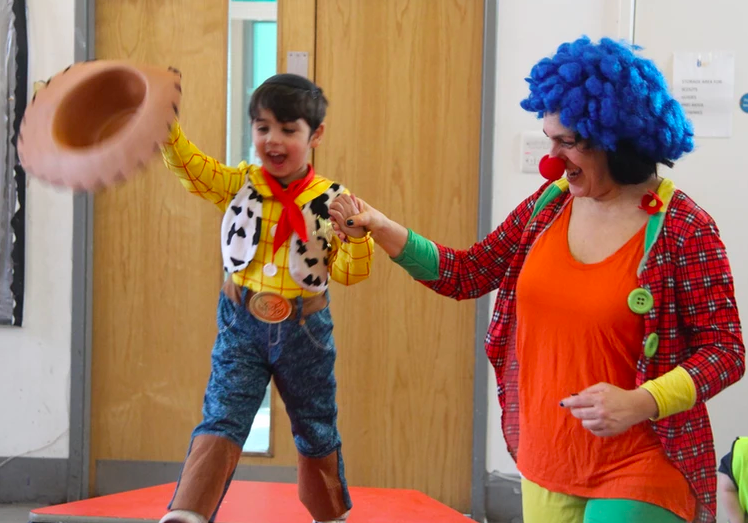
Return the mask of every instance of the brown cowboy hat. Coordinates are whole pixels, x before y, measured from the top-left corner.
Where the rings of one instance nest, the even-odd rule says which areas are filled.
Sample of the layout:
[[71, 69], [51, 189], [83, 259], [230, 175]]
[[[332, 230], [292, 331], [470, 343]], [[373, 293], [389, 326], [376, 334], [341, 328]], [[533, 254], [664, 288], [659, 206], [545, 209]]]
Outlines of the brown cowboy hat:
[[147, 66], [138, 66], [122, 61], [92, 61], [75, 64], [54, 76], [36, 93], [27, 108], [20, 129], [17, 149], [22, 166], [29, 174], [54, 184], [77, 190], [96, 190], [123, 181], [138, 171], [159, 149], [177, 115], [181, 98], [181, 75], [175, 68], [163, 69]]

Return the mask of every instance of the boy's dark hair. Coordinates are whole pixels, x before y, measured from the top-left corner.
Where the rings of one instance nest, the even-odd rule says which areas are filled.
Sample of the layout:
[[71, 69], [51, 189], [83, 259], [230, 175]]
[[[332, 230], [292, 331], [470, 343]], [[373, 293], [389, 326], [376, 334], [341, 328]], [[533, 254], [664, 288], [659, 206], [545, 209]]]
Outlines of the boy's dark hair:
[[260, 110], [265, 109], [272, 112], [277, 120], [281, 122], [291, 122], [301, 118], [305, 120], [311, 129], [311, 133], [315, 132], [324, 120], [328, 103], [321, 89], [309, 80], [301, 76], [292, 74], [279, 74], [269, 78], [253, 92], [249, 106], [249, 117], [252, 122], [259, 117]]

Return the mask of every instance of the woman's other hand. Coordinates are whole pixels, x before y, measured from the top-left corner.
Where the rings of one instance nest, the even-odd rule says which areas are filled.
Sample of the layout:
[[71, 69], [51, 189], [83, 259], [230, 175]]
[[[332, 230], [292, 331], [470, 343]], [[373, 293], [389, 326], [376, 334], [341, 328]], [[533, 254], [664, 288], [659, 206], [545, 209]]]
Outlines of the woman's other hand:
[[582, 421], [582, 426], [597, 436], [602, 437], [614, 436], [624, 432], [634, 425], [658, 417], [658, 408], [654, 398], [646, 389], [626, 390], [607, 383], [599, 383], [582, 391], [578, 394], [566, 398], [561, 401], [561, 406], [569, 410], [574, 417]]

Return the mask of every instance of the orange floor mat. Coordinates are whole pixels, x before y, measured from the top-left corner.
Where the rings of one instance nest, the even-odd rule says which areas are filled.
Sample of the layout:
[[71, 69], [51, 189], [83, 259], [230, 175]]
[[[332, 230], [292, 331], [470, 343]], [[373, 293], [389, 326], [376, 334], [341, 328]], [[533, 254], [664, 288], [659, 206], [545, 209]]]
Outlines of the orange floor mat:
[[[82, 523], [105, 522], [132, 523], [157, 522], [163, 515], [166, 507], [172, 496], [176, 483], [163, 485], [33, 510], [30, 514], [30, 521], [38, 523]], [[409, 490], [351, 487], [350, 492], [354, 507], [348, 523], [465, 523], [471, 520], [458, 512], [417, 491]], [[311, 523], [311, 518], [297, 497], [297, 486], [293, 484], [262, 482], [234, 481], [231, 486], [217, 515], [216, 523]]]

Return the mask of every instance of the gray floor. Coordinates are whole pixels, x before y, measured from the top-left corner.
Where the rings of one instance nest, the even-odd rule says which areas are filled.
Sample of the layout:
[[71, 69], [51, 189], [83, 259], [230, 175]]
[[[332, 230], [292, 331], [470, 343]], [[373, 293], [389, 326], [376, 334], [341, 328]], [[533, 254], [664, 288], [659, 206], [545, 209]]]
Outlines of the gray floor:
[[28, 523], [28, 515], [30, 510], [39, 506], [37, 505], [0, 505], [0, 523]]

